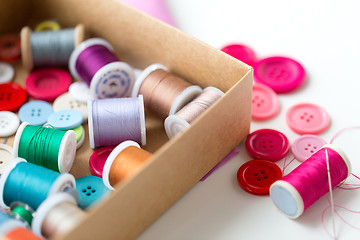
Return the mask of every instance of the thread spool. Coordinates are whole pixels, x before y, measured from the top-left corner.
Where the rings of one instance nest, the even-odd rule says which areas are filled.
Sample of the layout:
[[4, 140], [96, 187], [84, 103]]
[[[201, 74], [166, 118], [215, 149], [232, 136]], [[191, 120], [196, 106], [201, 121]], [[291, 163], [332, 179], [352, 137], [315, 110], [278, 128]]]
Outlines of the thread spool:
[[88, 121], [89, 133], [90, 147], [93, 148], [100, 146], [113, 146], [127, 140], [132, 140], [142, 144], [142, 145], [146, 145], [146, 137], [145, 118], [143, 98], [141, 94], [139, 97], [133, 98], [116, 98], [112, 99], [90, 100], [88, 102]]
[[10, 217], [4, 213], [0, 212], [0, 235], [6, 237], [6, 239], [11, 240], [21, 240], [25, 239], [29, 240], [40, 239], [35, 235], [29, 230], [27, 229], [25, 223], [17, 220]]
[[198, 86], [192, 85], [181, 78], [169, 72], [167, 68], [160, 64], [152, 64], [145, 69], [136, 80], [132, 93], [133, 98], [141, 93], [144, 97], [144, 102], [145, 108], [155, 113], [163, 119], [170, 115], [174, 114], [200, 94], [203, 90]]
[[152, 154], [140, 148], [139, 144], [133, 141], [125, 141], [117, 146], [110, 154], [107, 159], [104, 166], [102, 175], [105, 186], [112, 190], [116, 184], [132, 176], [140, 169], [142, 165], [152, 157]]
[[67, 173], [63, 173], [61, 174], [52, 170], [26, 162], [26, 160], [21, 158], [15, 158], [5, 169], [0, 179], [0, 207], [7, 208], [14, 202], [20, 202], [25, 203], [31, 207], [31, 208], [36, 210], [41, 203], [48, 197], [58, 192], [66, 191], [70, 188], [75, 188], [75, 180], [73, 176]]
[[75, 156], [77, 143], [76, 142], [76, 134], [71, 129], [65, 132], [57, 129], [31, 125], [24, 121], [19, 127], [15, 136], [13, 150], [14, 157], [20, 157], [25, 159], [29, 162], [60, 172], [60, 173], [69, 172], [72, 167]]
[[10, 211], [8, 214], [9, 216], [25, 223], [28, 228], [30, 228], [32, 219], [33, 217], [34, 210], [28, 205], [24, 203], [20, 202], [14, 202], [10, 204]]
[[203, 92], [193, 100], [187, 104], [176, 113], [167, 117], [164, 124], [167, 135], [170, 139], [174, 137], [179, 133], [183, 131], [190, 126], [191, 123], [201, 114], [208, 108], [216, 101], [224, 95], [222, 91], [214, 87], [208, 87], [203, 90]]
[[100, 38], [92, 38], [81, 43], [72, 53], [69, 62], [69, 69], [74, 78], [85, 81], [90, 88], [90, 93], [95, 99], [114, 98], [129, 96], [134, 83], [134, 75], [132, 67], [126, 63], [119, 60], [114, 53], [114, 49], [110, 43]]
[[84, 40], [85, 34], [84, 26], [82, 24], [78, 24], [74, 29], [66, 29], [55, 31], [47, 31], [31, 32], [30, 27], [24, 27], [21, 31], [21, 51], [23, 64], [24, 68], [30, 71], [35, 67], [54, 66], [66, 66], [75, 47], [79, 45]]
[[271, 199], [279, 210], [290, 218], [294, 219], [299, 217], [309, 207], [322, 196], [329, 192], [329, 188], [328, 173], [326, 165], [326, 155], [325, 150], [328, 151], [331, 181], [333, 189], [335, 187], [345, 180], [351, 173], [351, 165], [349, 159], [343, 151], [334, 145], [328, 144], [322, 147], [319, 151], [314, 154], [290, 173], [271, 185], [270, 190]]
[[43, 202], [37, 210], [36, 215], [33, 219], [32, 224], [32, 230], [36, 235], [47, 238], [56, 237], [67, 232], [76, 226], [77, 223], [86, 215], [84, 211], [77, 207], [77, 203], [75, 199], [69, 195], [65, 193], [59, 193], [50, 197]]

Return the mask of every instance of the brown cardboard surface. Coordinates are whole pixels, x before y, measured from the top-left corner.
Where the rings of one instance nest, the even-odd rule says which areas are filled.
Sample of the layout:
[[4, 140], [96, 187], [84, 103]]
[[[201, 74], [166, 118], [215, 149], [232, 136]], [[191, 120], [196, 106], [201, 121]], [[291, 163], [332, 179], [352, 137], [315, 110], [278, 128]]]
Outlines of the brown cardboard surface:
[[[83, 23], [88, 35], [106, 38], [114, 47], [118, 56], [123, 60], [138, 68], [143, 68], [152, 63], [159, 62], [168, 67], [172, 72], [201, 87], [214, 86], [226, 92], [224, 96], [193, 122], [189, 129], [171, 140], [167, 140], [162, 121], [146, 113], [147, 143], [146, 150], [154, 153], [153, 157], [137, 175], [119, 184], [116, 191], [111, 194], [108, 199], [89, 212], [87, 217], [73, 230], [58, 239], [133, 239], [145, 229], [194, 185], [204, 175], [235, 147], [249, 133], [252, 83], [252, 68], [176, 29], [127, 6], [117, 0], [76, 0], [43, 0], [35, 1], [5, 0], [0, 3], [0, 19], [14, 17], [10, 13], [16, 9], [24, 14], [20, 18], [12, 18], [13, 22], [7, 27], [0, 20], [0, 33], [20, 31], [21, 27], [27, 25], [33, 28], [37, 22], [47, 19], [58, 19], [64, 27], [73, 27], [79, 23]], [[84, 145], [77, 152], [76, 159], [71, 173], [77, 177], [89, 175], [88, 159], [92, 152], [89, 146], [87, 126], [83, 125], [87, 133]], [[16, 81], [23, 85], [27, 73], [18, 63]], [[13, 137], [8, 139], [7, 144], [12, 145]]]

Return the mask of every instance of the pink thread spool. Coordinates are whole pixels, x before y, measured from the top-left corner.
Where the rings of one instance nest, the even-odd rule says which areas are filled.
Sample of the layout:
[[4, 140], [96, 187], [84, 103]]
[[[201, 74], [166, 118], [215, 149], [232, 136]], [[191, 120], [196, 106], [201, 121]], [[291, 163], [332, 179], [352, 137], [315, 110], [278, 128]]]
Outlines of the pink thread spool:
[[99, 38], [92, 38], [83, 42], [77, 47], [75, 48], [70, 57], [69, 64], [69, 68], [71, 73], [74, 78], [85, 81], [90, 88], [90, 94], [96, 99], [113, 98], [117, 98], [129, 96], [134, 83], [134, 71], [131, 66], [124, 62], [121, 62], [116, 56], [113, 48], [111, 44], [103, 39]]
[[319, 151], [315, 153], [308, 159], [300, 165], [289, 174], [272, 184], [270, 188], [270, 197], [279, 210], [290, 218], [294, 219], [299, 217], [309, 207], [322, 196], [329, 192], [329, 186], [325, 148], [328, 153], [329, 165], [332, 188], [336, 187], [348, 177], [351, 175], [351, 165], [349, 159], [343, 151], [334, 145], [328, 144], [322, 147]]

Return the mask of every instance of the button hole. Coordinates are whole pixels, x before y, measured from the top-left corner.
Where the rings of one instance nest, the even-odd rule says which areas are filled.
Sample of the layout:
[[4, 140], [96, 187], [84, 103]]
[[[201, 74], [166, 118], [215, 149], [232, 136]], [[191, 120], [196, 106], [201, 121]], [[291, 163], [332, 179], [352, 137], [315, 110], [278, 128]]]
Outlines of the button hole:
[[81, 191], [85, 193], [85, 192], [88, 190], [84, 189]]
[[90, 193], [86, 193], [87, 196], [90, 196], [92, 194]]
[[254, 173], [254, 176], [258, 176], [258, 173]]
[[261, 174], [265, 174], [265, 171], [261, 171]]
[[257, 178], [257, 181], [261, 181], [261, 179], [259, 178]]
[[87, 186], [87, 189], [91, 189], [91, 186]]
[[268, 177], [266, 176], [263, 177], [264, 179], [268, 179]]

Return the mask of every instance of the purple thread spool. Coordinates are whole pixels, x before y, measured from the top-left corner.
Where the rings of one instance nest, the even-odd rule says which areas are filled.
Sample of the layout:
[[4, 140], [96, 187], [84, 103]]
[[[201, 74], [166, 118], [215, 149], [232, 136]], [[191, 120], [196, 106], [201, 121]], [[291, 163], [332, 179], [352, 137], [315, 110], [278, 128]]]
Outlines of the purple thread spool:
[[132, 140], [138, 142], [139, 144], [146, 145], [146, 138], [145, 117], [143, 96], [139, 94], [139, 97], [131, 98], [119, 98], [95, 100], [88, 100], [88, 112], [89, 114], [88, 119], [89, 133], [90, 147], [93, 148], [101, 146], [112, 146], [117, 145], [127, 140]]
[[74, 78], [85, 81], [89, 85], [91, 94], [95, 99], [114, 98], [129, 96], [134, 83], [134, 73], [132, 67], [126, 63], [121, 61], [115, 56], [113, 47], [105, 40], [98, 38], [92, 38], [82, 42], [72, 53], [69, 62], [69, 69]]

